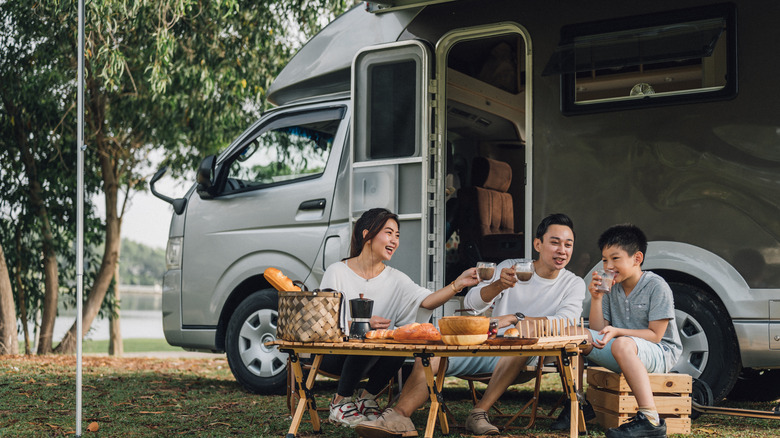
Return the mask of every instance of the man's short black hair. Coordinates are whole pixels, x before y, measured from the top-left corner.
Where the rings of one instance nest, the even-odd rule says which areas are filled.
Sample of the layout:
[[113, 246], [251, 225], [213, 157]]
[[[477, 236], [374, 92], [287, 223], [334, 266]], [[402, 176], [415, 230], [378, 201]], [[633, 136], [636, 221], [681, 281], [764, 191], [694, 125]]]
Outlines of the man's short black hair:
[[629, 255], [633, 255], [640, 251], [645, 255], [647, 248], [647, 239], [644, 233], [636, 226], [632, 224], [623, 224], [619, 225], [614, 225], [601, 234], [598, 240], [598, 246], [601, 251], [610, 246], [616, 246], [626, 251]]
[[543, 219], [539, 224], [536, 230], [536, 238], [543, 240], [543, 237], [551, 225], [561, 225], [569, 227], [571, 229], [573, 236], [575, 235], [573, 222], [566, 214], [559, 213], [549, 215]]

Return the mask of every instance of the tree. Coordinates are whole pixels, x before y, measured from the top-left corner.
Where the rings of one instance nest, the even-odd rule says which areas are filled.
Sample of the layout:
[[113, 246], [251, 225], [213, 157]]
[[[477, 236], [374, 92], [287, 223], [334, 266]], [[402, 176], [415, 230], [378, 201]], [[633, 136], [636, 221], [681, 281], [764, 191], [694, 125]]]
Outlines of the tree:
[[[85, 333], [99, 313], [116, 272], [120, 246], [122, 217], [128, 201], [138, 190], [146, 190], [146, 177], [140, 169], [148, 167], [151, 150], [164, 147], [174, 176], [194, 168], [199, 156], [217, 151], [245, 128], [264, 109], [266, 88], [290, 56], [301, 35], [310, 35], [335, 14], [346, 8], [345, 0], [301, 0], [260, 2], [245, 0], [206, 2], [191, 0], [130, 1], [97, 0], [86, 3], [85, 164], [88, 190], [102, 190], [104, 202], [103, 255], [87, 294], [82, 315]], [[74, 176], [67, 153], [74, 148], [72, 127], [75, 84], [77, 25], [75, 2], [22, 0], [0, 3], [7, 43], [25, 40], [28, 44], [9, 44], [26, 56], [27, 63], [20, 63], [6, 50], [0, 63], [0, 83], [11, 84], [20, 79], [31, 86], [19, 95], [0, 87], [5, 109], [0, 115], [4, 130], [15, 130], [22, 119], [28, 120], [10, 143], [24, 158], [25, 137], [50, 138], [49, 148], [30, 149], [24, 169], [15, 169], [11, 159], [3, 159], [1, 180], [12, 181], [20, 172], [26, 176], [16, 182], [20, 195], [9, 211], [35, 217], [34, 235], [45, 263], [44, 338], [50, 331], [47, 320], [56, 305], [59, 275], [52, 261], [73, 238], [73, 211], [62, 222], [52, 221], [54, 205], [73, 207], [73, 197], [50, 189], [76, 186], [66, 176]], [[40, 113], [59, 115], [59, 124], [40, 124], [25, 116], [38, 100], [53, 102]], [[75, 323], [54, 351], [74, 352], [77, 336]], [[54, 143], [58, 147], [59, 159], [43, 158]], [[36, 180], [42, 191], [39, 200], [33, 196]], [[62, 226], [69, 230], [61, 236], [51, 228]], [[35, 82], [43, 71], [51, 81]], [[46, 352], [51, 344], [42, 344], [38, 352]], [[45, 54], [37, 49], [46, 46]], [[59, 196], [59, 204], [51, 201]]]
[[18, 354], [18, 346], [16, 324], [16, 313], [14, 308], [13, 293], [11, 286], [10, 279], [2, 246], [0, 244], [0, 354]]

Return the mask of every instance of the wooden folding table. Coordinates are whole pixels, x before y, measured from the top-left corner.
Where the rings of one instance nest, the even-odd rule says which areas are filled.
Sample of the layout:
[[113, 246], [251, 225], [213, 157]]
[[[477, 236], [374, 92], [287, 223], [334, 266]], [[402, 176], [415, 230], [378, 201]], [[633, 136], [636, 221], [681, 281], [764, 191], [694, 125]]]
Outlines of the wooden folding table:
[[[449, 425], [442, 406], [443, 400], [441, 393], [444, 380], [445, 367], [441, 367], [435, 377], [430, 365], [430, 358], [436, 356], [445, 358], [455, 356], [530, 356], [555, 357], [559, 359], [565, 385], [563, 389], [569, 398], [571, 411], [570, 436], [576, 438], [580, 429], [585, 430], [584, 419], [580, 413], [576, 390], [577, 371], [578, 361], [573, 358], [579, 354], [579, 347], [585, 339], [585, 335], [542, 337], [531, 343], [508, 345], [485, 344], [469, 346], [451, 346], [438, 343], [418, 344], [361, 342], [310, 343], [292, 342], [279, 340], [266, 344], [278, 346], [280, 351], [288, 353], [300, 396], [289, 430], [286, 437], [291, 438], [295, 437], [305, 412], [309, 413], [314, 431], [319, 432], [321, 427], [312, 390], [316, 373], [325, 354], [348, 355], [401, 356], [420, 358], [424, 367], [431, 400], [424, 438], [432, 438], [437, 417], [443, 434], [449, 434]], [[304, 383], [300, 358], [300, 354], [315, 354], [308, 378]]]

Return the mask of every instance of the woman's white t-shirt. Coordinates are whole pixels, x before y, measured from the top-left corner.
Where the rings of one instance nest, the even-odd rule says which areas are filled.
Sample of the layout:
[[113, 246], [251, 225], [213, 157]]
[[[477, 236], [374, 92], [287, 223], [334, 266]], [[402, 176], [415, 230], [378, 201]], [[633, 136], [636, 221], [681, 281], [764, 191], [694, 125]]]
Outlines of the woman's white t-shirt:
[[372, 314], [391, 320], [390, 329], [414, 322], [426, 322], [430, 318], [432, 311], [420, 307], [421, 303], [432, 292], [427, 289], [418, 285], [402, 272], [389, 266], [385, 266], [384, 270], [377, 276], [369, 280], [363, 278], [349, 268], [345, 262], [337, 262], [327, 268], [320, 283], [320, 288], [324, 289], [329, 288], [343, 293], [345, 300], [342, 320], [345, 332], [349, 329], [344, 321], [351, 320], [348, 300], [356, 298], [362, 293], [364, 297], [374, 301]]

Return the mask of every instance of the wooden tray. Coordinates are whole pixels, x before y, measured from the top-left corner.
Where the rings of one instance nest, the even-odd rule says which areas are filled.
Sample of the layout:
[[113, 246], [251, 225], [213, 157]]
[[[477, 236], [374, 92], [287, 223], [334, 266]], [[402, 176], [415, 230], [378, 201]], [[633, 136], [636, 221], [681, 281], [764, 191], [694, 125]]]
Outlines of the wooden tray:
[[406, 340], [384, 339], [367, 339], [363, 340], [357, 339], [350, 339], [349, 342], [362, 343], [387, 344], [401, 344], [424, 345], [444, 345], [441, 340]]
[[539, 338], [530, 338], [510, 337], [496, 336], [498, 337], [486, 339], [488, 340], [484, 343], [490, 345], [529, 345], [538, 343]]

